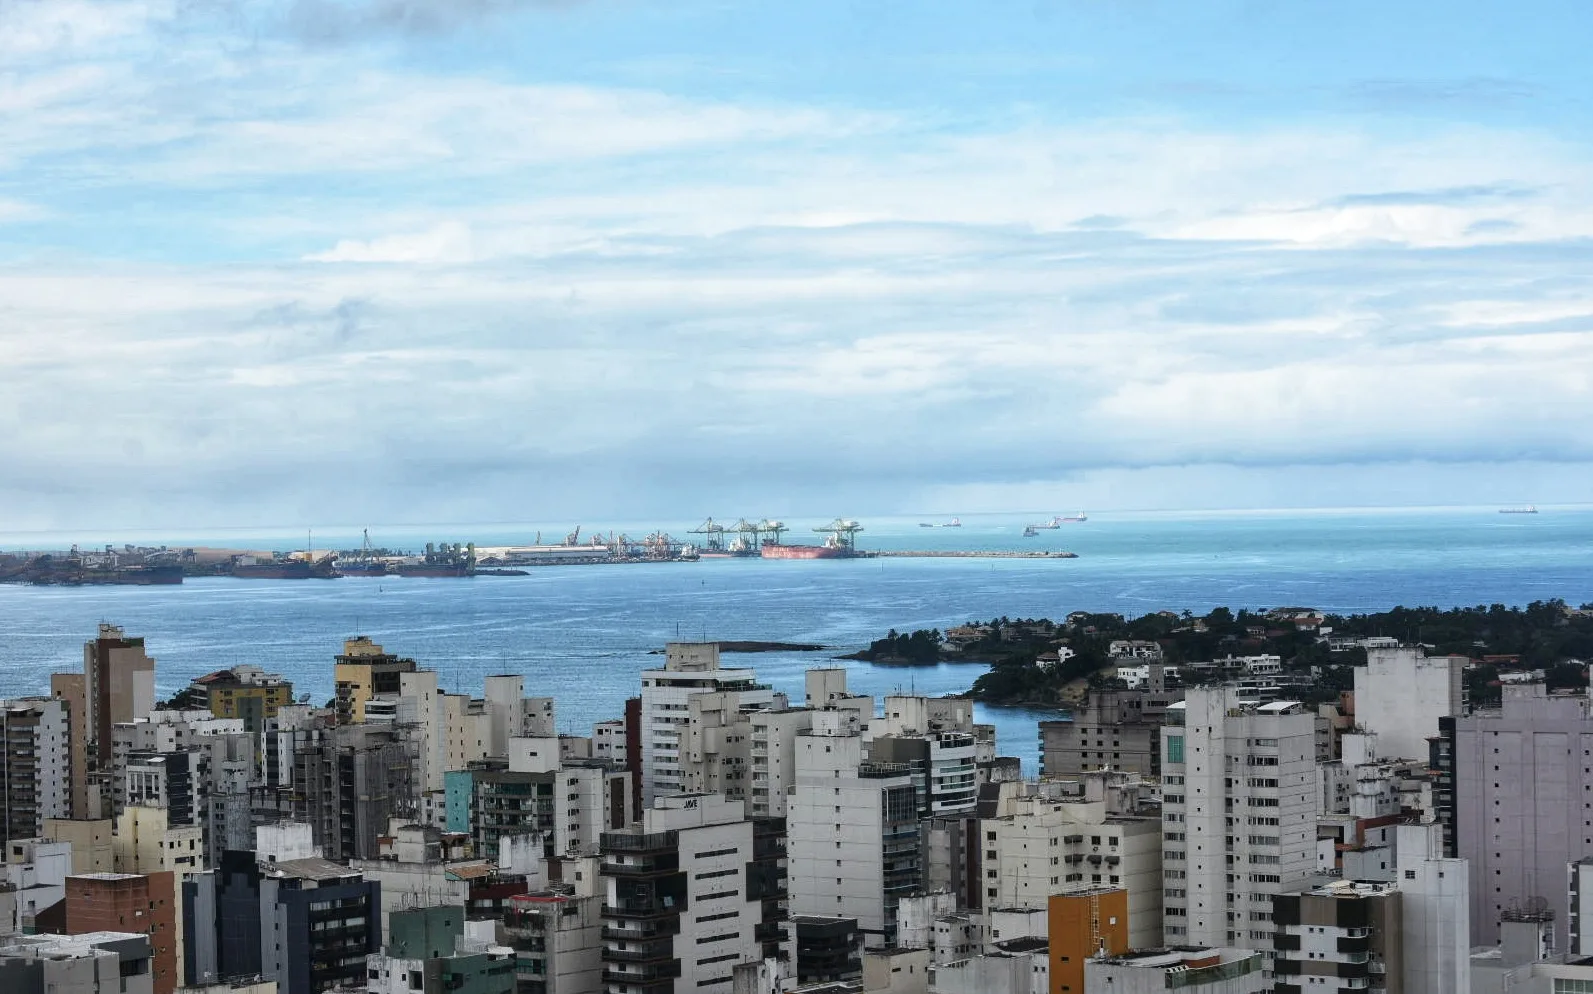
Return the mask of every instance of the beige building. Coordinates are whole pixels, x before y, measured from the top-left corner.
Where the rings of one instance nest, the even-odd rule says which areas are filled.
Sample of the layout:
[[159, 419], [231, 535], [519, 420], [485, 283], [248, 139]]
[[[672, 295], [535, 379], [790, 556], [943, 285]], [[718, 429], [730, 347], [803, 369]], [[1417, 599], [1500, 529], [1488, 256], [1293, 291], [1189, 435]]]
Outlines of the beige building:
[[1111, 814], [1105, 801], [1063, 799], [1046, 785], [1025, 784], [1029, 793], [1001, 798], [996, 817], [983, 820], [984, 907], [1044, 909], [1051, 895], [1103, 888], [1121, 889], [1127, 893], [1131, 947], [1152, 949], [1162, 945], [1162, 839], [1160, 817]]
[[72, 849], [72, 874], [78, 874], [113, 871], [114, 867], [112, 836], [112, 821], [108, 819], [45, 819], [43, 836], [54, 841], [68, 843]]
[[55, 673], [50, 676], [51, 696], [67, 706], [69, 725], [69, 763], [67, 781], [69, 796], [69, 818], [80, 819], [97, 818], [102, 812], [90, 813], [88, 797], [87, 732], [88, 712], [87, 708], [86, 673]]

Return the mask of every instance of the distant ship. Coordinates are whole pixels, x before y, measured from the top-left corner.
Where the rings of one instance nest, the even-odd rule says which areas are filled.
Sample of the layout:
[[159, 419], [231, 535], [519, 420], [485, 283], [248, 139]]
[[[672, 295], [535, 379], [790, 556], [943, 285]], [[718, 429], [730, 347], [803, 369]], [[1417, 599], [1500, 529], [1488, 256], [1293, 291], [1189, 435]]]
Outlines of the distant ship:
[[1535, 505], [1528, 505], [1521, 507], [1509, 507], [1500, 509], [1498, 513], [1505, 514], [1537, 514], [1538, 511]]
[[920, 522], [918, 527], [925, 528], [932, 528], [936, 526], [932, 523], [924, 522]]
[[401, 577], [443, 578], [469, 577], [474, 575], [477, 562], [474, 542], [462, 546], [457, 543], [427, 543], [425, 555], [401, 561], [389, 566], [389, 574]]
[[35, 559], [22, 570], [7, 574], [0, 579], [43, 585], [180, 585], [185, 577], [182, 565], [169, 564], [124, 566], [90, 565], [78, 559], [55, 560], [48, 556]]
[[955, 528], [962, 527], [962, 524], [959, 518], [954, 517], [948, 522], [941, 525], [941, 527], [951, 527]]
[[1089, 519], [1082, 509], [1077, 515], [1069, 516], [1063, 516], [1057, 519], [1060, 523], [1076, 523], [1085, 522]]
[[1024, 537], [1035, 537], [1039, 534], [1037, 528], [1054, 527], [1043, 525], [1038, 526], [1031, 525], [1026, 527], [1022, 533]]
[[1059, 528], [1063, 520], [1060, 516], [1054, 516], [1047, 521], [1027, 526], [1029, 530], [1050, 530]]
[[821, 545], [807, 545], [764, 543], [760, 550], [761, 557], [767, 559], [834, 559], [851, 557], [855, 553], [842, 546], [829, 544]]
[[244, 555], [234, 557], [227, 574], [236, 578], [255, 579], [332, 579], [342, 575], [336, 570], [336, 557], [329, 555], [313, 562], [307, 559], [283, 558], [258, 559], [252, 556]]

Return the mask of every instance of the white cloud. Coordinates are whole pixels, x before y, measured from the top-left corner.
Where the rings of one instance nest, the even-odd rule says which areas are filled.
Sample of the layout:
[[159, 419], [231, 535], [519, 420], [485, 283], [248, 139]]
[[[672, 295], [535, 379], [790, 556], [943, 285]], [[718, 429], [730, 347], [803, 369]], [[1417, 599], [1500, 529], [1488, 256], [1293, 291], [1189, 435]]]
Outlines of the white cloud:
[[169, 23], [169, 10], [129, 5], [107, 21], [74, 4], [63, 28], [40, 20], [25, 35], [30, 69], [0, 78], [2, 223], [29, 220], [0, 270], [0, 462], [92, 504], [96, 481], [181, 476], [194, 499], [277, 509], [297, 500], [357, 520], [367, 500], [441, 507], [458, 480], [501, 480], [479, 491], [513, 517], [529, 499], [630, 502], [756, 486], [791, 494], [873, 493], [900, 506], [1020, 495], [1067, 478], [1106, 480], [1092, 494], [1168, 480], [1156, 466], [1593, 458], [1577, 427], [1593, 421], [1593, 192], [1586, 148], [1520, 129], [1425, 125], [1392, 135], [1337, 121], [1225, 129], [1160, 118], [1044, 122], [957, 132], [907, 111], [719, 99], [418, 68], [390, 53], [199, 45], [139, 24]]
[[307, 255], [309, 261], [332, 262], [463, 263], [473, 259], [471, 231], [465, 224], [444, 222], [427, 231], [411, 235], [397, 235], [365, 241], [342, 240], [329, 251]]

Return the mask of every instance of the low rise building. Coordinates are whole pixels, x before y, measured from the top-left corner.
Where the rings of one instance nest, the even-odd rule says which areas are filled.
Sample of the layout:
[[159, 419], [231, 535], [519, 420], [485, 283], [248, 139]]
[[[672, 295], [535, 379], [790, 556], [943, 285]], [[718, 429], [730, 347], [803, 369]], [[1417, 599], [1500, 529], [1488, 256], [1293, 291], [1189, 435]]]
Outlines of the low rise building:
[[371, 994], [515, 994], [514, 951], [493, 941], [493, 922], [466, 922], [464, 907], [444, 905], [417, 907], [396, 911], [391, 917], [389, 934], [381, 952], [368, 957], [364, 989]]
[[603, 989], [602, 972], [603, 931], [602, 922], [602, 896], [591, 893], [547, 891], [510, 897], [502, 917], [502, 940], [514, 950], [516, 994], [585, 994]]
[[71, 934], [102, 932], [137, 932], [149, 936], [151, 994], [173, 994], [179, 981], [178, 931], [174, 877], [169, 871], [147, 874], [99, 873], [69, 876], [65, 888], [65, 911], [66, 931]]
[[1273, 983], [1265, 977], [1263, 954], [1247, 949], [1187, 947], [1139, 951], [1088, 960], [1085, 966], [1086, 990], [1116, 994], [1160, 994], [1168, 990], [1177, 990], [1183, 994], [1260, 994], [1274, 991]]
[[90, 931], [72, 935], [42, 934], [15, 935], [0, 940], [0, 989], [9, 994], [155, 994], [150, 937], [140, 932]]

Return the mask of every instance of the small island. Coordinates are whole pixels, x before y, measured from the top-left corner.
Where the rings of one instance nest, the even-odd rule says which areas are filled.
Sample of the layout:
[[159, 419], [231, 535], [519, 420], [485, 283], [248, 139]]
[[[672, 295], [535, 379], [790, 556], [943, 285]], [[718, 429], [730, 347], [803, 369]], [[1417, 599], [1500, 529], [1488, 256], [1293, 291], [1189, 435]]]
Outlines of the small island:
[[[803, 652], [815, 652], [824, 651], [830, 647], [821, 644], [747, 640], [720, 640], [715, 643], [721, 653]], [[664, 654], [664, 650], [650, 650], [648, 654], [655, 655]]]
[[1170, 686], [1221, 682], [1254, 669], [1256, 657], [1264, 657], [1278, 682], [1295, 684], [1294, 695], [1310, 702], [1327, 702], [1353, 687], [1353, 666], [1365, 663], [1368, 643], [1421, 644], [1434, 654], [1466, 655], [1475, 661], [1466, 672], [1468, 699], [1483, 705], [1500, 699], [1501, 674], [1529, 673], [1552, 689], [1587, 686], [1587, 662], [1593, 659], [1593, 603], [1573, 608], [1560, 598], [1518, 607], [1497, 605], [1459, 608], [1416, 607], [1364, 614], [1336, 615], [1301, 606], [1256, 610], [1219, 607], [1201, 616], [1164, 610], [1130, 618], [1115, 613], [1073, 612], [1063, 620], [994, 618], [948, 628], [889, 634], [866, 649], [843, 657], [884, 665], [934, 665], [951, 661], [981, 663], [990, 667], [962, 697], [996, 705], [1060, 708], [1075, 707], [1091, 688], [1128, 687], [1118, 671], [1155, 660], [1165, 664]]

